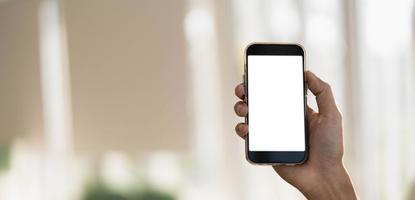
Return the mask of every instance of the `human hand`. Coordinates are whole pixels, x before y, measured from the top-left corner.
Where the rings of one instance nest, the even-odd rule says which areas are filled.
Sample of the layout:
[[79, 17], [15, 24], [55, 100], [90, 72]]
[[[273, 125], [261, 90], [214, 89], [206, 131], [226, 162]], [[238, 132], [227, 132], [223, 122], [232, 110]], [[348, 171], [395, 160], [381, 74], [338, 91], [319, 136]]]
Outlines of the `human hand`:
[[[298, 189], [309, 199], [357, 199], [352, 183], [342, 161], [343, 153], [343, 144], [342, 117], [337, 107], [329, 84], [321, 80], [311, 72], [307, 70], [306, 75], [308, 89], [315, 95], [318, 107], [318, 112], [307, 106], [309, 137], [309, 154], [308, 159], [303, 165], [287, 166], [273, 166], [274, 170], [286, 181]], [[248, 107], [245, 100], [244, 84], [239, 84], [235, 89], [235, 94], [242, 100], [235, 104], [234, 108], [237, 115], [243, 117], [248, 114]], [[248, 133], [248, 125], [244, 123], [239, 123], [235, 128], [238, 135], [245, 139]]]

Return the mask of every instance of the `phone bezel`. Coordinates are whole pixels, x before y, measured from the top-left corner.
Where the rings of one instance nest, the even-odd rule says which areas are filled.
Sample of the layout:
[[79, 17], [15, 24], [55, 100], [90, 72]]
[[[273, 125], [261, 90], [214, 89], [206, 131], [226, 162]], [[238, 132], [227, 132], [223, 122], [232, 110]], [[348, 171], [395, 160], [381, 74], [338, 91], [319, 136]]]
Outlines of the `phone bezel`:
[[[298, 55], [302, 56], [303, 62], [303, 86], [304, 108], [304, 117], [305, 129], [304, 133], [305, 141], [305, 151], [249, 151], [249, 133], [245, 140], [246, 157], [248, 161], [254, 164], [288, 165], [295, 165], [304, 163], [307, 160], [309, 147], [308, 142], [309, 136], [308, 132], [307, 109], [307, 88], [305, 78], [305, 52], [301, 45], [295, 44], [267, 43], [253, 43], [248, 45], [245, 51], [244, 78], [244, 82], [246, 98], [246, 102], [249, 106], [248, 76], [248, 55]], [[249, 112], [245, 119], [245, 123], [249, 124]]]

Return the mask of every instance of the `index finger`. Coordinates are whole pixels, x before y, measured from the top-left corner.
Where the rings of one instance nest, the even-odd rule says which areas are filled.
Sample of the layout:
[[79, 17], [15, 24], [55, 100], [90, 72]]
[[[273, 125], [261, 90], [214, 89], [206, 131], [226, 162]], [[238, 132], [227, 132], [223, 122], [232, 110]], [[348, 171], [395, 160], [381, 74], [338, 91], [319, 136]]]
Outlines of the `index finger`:
[[245, 96], [245, 90], [244, 85], [245, 84], [242, 83], [238, 84], [235, 88], [235, 95], [242, 100], [244, 100]]

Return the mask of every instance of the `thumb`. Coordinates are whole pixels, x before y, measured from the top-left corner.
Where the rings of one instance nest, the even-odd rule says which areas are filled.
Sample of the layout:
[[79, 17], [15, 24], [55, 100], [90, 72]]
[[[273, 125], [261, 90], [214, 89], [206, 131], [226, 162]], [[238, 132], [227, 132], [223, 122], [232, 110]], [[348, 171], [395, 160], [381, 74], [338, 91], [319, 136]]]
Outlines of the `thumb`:
[[306, 79], [308, 87], [308, 88], [316, 97], [319, 113], [323, 115], [329, 116], [333, 116], [338, 114], [339, 112], [336, 105], [330, 85], [323, 81], [311, 72], [307, 70], [306, 75]]

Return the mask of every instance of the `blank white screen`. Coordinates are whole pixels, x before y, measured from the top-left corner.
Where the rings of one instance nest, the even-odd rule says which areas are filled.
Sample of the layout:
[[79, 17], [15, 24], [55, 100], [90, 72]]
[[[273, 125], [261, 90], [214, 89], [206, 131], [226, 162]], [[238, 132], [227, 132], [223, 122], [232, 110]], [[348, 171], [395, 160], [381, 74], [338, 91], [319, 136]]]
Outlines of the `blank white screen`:
[[249, 125], [249, 151], [305, 151], [305, 133], [304, 110], [303, 83], [303, 61], [302, 56], [268, 55], [257, 55], [253, 56], [248, 56], [248, 81]]

